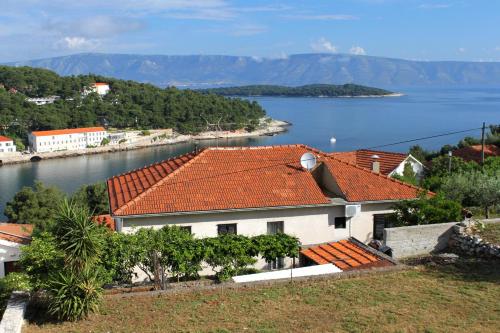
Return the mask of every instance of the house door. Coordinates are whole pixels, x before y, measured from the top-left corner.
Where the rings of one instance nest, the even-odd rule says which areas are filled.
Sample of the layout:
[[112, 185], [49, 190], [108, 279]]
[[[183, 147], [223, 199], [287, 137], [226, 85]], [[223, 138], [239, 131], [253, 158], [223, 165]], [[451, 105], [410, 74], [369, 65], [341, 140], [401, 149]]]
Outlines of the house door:
[[383, 233], [385, 228], [390, 227], [391, 227], [391, 223], [390, 223], [388, 218], [390, 214], [374, 214], [373, 217], [373, 239], [379, 240], [383, 240]]

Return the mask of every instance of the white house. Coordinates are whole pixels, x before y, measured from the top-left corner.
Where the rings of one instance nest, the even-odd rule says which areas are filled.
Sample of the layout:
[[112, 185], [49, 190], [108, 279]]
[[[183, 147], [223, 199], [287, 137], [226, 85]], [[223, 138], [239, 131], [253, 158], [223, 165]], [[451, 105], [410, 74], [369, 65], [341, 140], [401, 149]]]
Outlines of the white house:
[[39, 106], [41, 105], [50, 104], [54, 103], [56, 100], [60, 99], [60, 96], [49, 96], [47, 97], [43, 97], [27, 98], [26, 101], [32, 103], [33, 103]]
[[16, 151], [16, 147], [14, 143], [13, 139], [3, 136], [0, 135], [0, 157], [10, 155], [8, 154], [15, 153]]
[[99, 146], [104, 138], [107, 138], [107, 131], [102, 127], [92, 127], [88, 128], [83, 128], [67, 129], [43, 131], [35, 131], [29, 134], [29, 145], [32, 151], [40, 153], [43, 152], [49, 152], [67, 150], [74, 150], [83, 149], [89, 146]]
[[331, 153], [330, 155], [336, 158], [347, 162], [353, 164], [390, 176], [397, 175], [403, 175], [404, 168], [406, 163], [410, 163], [415, 174], [419, 178], [423, 176], [424, 170], [424, 165], [418, 160], [410, 154], [396, 153], [392, 152], [380, 151], [364, 149], [360, 150], [345, 152], [341, 152]]
[[106, 95], [110, 90], [109, 84], [100, 82], [96, 82], [96, 83], [91, 84], [91, 86], [85, 89], [83, 95], [84, 93], [84, 96], [89, 94], [90, 93], [96, 93], [102, 96]]
[[[353, 237], [366, 243], [375, 238], [380, 238], [387, 223], [386, 216], [392, 212], [391, 205], [399, 200], [416, 198], [420, 189], [364, 168], [348, 163], [304, 145], [288, 145], [288, 146], [208, 148], [161, 162], [111, 178], [107, 182], [111, 213], [115, 221], [117, 231], [131, 233], [142, 227], [160, 228], [166, 225], [177, 225], [185, 228], [198, 237], [213, 237], [223, 233], [235, 233], [250, 236], [280, 232], [296, 236], [304, 247], [346, 239]], [[300, 163], [301, 156], [308, 152], [315, 155], [317, 162], [311, 170], [304, 169]], [[257, 268], [267, 268], [263, 260], [257, 262]], [[275, 263], [278, 268], [286, 263]]]
[[33, 225], [6, 223], [0, 223], [0, 277], [3, 277], [9, 273], [14, 272], [19, 270], [19, 266], [17, 264], [20, 254], [20, 246], [31, 243], [31, 234], [33, 229]]

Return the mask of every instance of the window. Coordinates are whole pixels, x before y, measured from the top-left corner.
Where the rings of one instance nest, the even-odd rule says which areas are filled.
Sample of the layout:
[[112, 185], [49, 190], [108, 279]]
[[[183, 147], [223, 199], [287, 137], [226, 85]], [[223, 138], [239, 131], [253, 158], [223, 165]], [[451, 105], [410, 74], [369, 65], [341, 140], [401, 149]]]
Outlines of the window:
[[282, 221], [279, 221], [275, 222], [268, 222], [267, 225], [267, 234], [272, 235], [272, 234], [283, 233], [284, 231], [284, 222]]
[[346, 227], [346, 217], [335, 217], [334, 221], [335, 225], [335, 229], [345, 229]]
[[237, 234], [237, 224], [221, 224], [217, 226], [218, 235], [229, 234]]
[[186, 231], [190, 234], [192, 234], [192, 227], [190, 226], [180, 226], [180, 229]]
[[[268, 222], [267, 225], [267, 233], [268, 235], [272, 235], [285, 232], [284, 231], [284, 222], [282, 221], [278, 221], [274, 222]], [[282, 269], [284, 268], [284, 258], [282, 257], [277, 257], [276, 259], [268, 263], [268, 268], [269, 270]]]

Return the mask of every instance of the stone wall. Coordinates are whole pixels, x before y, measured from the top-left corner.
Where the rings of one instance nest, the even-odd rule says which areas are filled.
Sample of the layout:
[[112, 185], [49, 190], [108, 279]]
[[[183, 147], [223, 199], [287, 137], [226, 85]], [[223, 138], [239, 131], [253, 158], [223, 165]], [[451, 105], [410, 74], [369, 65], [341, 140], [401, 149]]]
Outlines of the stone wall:
[[14, 291], [11, 296], [8, 302], [7, 306], [0, 323], [0, 333], [20, 333], [24, 322], [24, 316], [29, 297], [27, 293]]
[[448, 223], [425, 225], [421, 225], [404, 227], [386, 228], [384, 231], [384, 244], [392, 248], [393, 252], [393, 257], [397, 259], [414, 256], [423, 255], [440, 251], [448, 247], [448, 241], [453, 232], [453, 227], [457, 222], [452, 222]]
[[449, 245], [451, 249], [455, 252], [471, 256], [489, 258], [500, 258], [500, 245], [490, 243], [482, 239], [477, 235], [472, 234], [469, 228], [462, 224], [458, 224], [453, 227], [453, 233], [449, 241]]

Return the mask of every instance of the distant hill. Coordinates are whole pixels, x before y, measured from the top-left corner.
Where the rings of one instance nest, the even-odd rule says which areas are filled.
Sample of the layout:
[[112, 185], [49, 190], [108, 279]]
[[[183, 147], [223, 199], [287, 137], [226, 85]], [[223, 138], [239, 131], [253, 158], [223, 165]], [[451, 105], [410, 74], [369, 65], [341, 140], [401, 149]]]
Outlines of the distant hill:
[[[86, 75], [63, 77], [49, 70], [27, 67], [14, 68], [0, 65], [0, 134], [26, 139], [28, 131], [37, 130], [46, 130], [104, 125], [119, 129], [130, 128], [142, 129], [161, 128], [172, 128], [181, 133], [196, 133], [207, 129], [208, 124], [222, 119], [224, 129], [255, 128], [266, 113], [258, 103], [242, 99], [203, 94], [192, 90], [180, 90], [174, 87], [163, 89], [153, 85], [121, 80], [102, 76]], [[109, 84], [110, 90], [106, 95], [100, 96], [95, 93], [82, 94], [94, 82], [104, 82]], [[39, 105], [27, 101], [27, 97], [45, 97], [55, 95], [61, 97], [49, 104]]]
[[330, 84], [354, 83], [385, 88], [407, 86], [496, 85], [500, 85], [500, 62], [496, 62], [415, 61], [368, 56], [336, 54], [301, 54], [279, 59], [260, 58], [241, 56], [191, 55], [182, 56], [154, 55], [96, 54], [91, 53], [28, 61], [10, 63], [9, 65], [19, 66], [24, 65], [51, 69], [63, 76], [93, 73], [94, 74], [154, 84], [160, 86], [170, 85], [203, 88], [262, 84], [294, 86], [319, 83]]
[[254, 85], [234, 87], [202, 89], [200, 92], [209, 93], [225, 96], [243, 96], [247, 97], [252, 96], [276, 96], [299, 97], [348, 97], [371, 96], [385, 96], [393, 94], [392, 92], [387, 90], [359, 85], [353, 84], [336, 85], [324, 84], [315, 84], [296, 87], [292, 87], [273, 85]]

